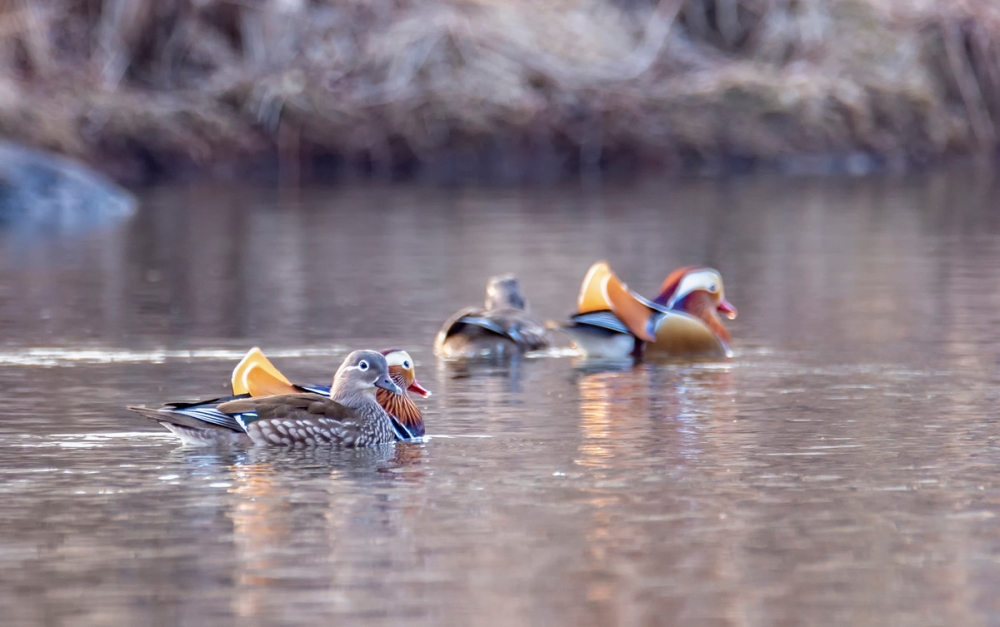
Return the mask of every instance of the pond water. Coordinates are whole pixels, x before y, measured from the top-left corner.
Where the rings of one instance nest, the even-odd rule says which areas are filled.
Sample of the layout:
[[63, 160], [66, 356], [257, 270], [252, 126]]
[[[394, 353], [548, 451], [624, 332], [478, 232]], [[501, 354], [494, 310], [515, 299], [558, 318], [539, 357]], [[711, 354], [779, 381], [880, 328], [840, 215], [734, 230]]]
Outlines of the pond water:
[[[348, 186], [284, 192], [213, 185], [145, 191], [138, 215], [118, 224], [78, 232], [0, 231], [0, 492], [0, 611], [5, 625], [534, 625], [1000, 625], [1000, 423], [1000, 189], [990, 178], [961, 173], [926, 177], [823, 180], [766, 178], [519, 189]], [[480, 302], [488, 275], [515, 271], [536, 313], [557, 320], [570, 313], [585, 270], [604, 257], [633, 288], [650, 296], [670, 269], [692, 263], [718, 267], [741, 317], [730, 325], [735, 356], [731, 363], [622, 366], [583, 363], [565, 351], [505, 364], [438, 363], [429, 349], [439, 323], [461, 306]], [[416, 358], [418, 378], [435, 395], [424, 402], [428, 441], [365, 451], [208, 450], [182, 447], [165, 431], [123, 408], [223, 393], [232, 365], [252, 345], [260, 345], [293, 380], [325, 382], [349, 348], [403, 346]]]

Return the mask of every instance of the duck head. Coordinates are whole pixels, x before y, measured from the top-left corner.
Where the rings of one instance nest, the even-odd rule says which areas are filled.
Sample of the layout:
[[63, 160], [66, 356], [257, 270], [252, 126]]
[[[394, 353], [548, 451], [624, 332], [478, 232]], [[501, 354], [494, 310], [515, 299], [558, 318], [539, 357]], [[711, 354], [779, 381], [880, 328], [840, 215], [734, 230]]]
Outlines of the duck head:
[[393, 393], [402, 395], [403, 391], [391, 378], [386, 358], [380, 352], [369, 350], [358, 350], [349, 354], [339, 368], [334, 378], [329, 397], [340, 402], [366, 397], [374, 399], [376, 388], [381, 388]]
[[674, 271], [667, 277], [655, 302], [668, 308], [680, 310], [699, 318], [704, 322], [718, 335], [729, 342], [729, 334], [719, 319], [719, 313], [730, 320], [737, 318], [737, 309], [725, 299], [723, 282], [718, 271], [711, 268], [689, 266]]
[[528, 311], [528, 304], [522, 293], [517, 277], [513, 273], [491, 277], [488, 282], [486, 290], [485, 309], [489, 311], [500, 309], [512, 309]]
[[391, 393], [381, 389], [377, 391], [377, 399], [379, 403], [390, 415], [397, 424], [402, 437], [411, 438], [423, 436], [425, 431], [422, 415], [420, 410], [406, 392], [411, 391], [424, 397], [430, 396], [431, 392], [422, 387], [416, 380], [414, 372], [413, 362], [408, 353], [400, 349], [389, 349], [381, 351], [386, 359], [390, 376], [403, 392]]
[[406, 351], [401, 349], [387, 349], [380, 352], [386, 359], [390, 376], [395, 383], [405, 392], [412, 392], [426, 398], [432, 393], [417, 382], [414, 370], [414, 362]]

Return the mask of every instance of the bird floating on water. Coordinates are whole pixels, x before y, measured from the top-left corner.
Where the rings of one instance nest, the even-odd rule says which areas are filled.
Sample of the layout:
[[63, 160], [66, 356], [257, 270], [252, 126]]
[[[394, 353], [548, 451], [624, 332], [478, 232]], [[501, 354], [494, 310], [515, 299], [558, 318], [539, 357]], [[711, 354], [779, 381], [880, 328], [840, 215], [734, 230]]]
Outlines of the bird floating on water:
[[439, 356], [452, 358], [457, 357], [497, 356], [547, 348], [552, 342], [551, 334], [541, 321], [530, 314], [528, 304], [521, 291], [517, 277], [511, 274], [491, 277], [487, 285], [484, 309], [470, 307], [458, 311], [443, 324], [435, 339], [434, 352]]
[[663, 282], [658, 296], [652, 302], [630, 290], [611, 270], [606, 262], [600, 261], [591, 266], [582, 283], [576, 312], [562, 328], [572, 337], [576, 346], [588, 357], [620, 358], [650, 356], [678, 359], [715, 359], [732, 357], [729, 332], [719, 319], [719, 312], [731, 320], [737, 316], [737, 309], [725, 299], [722, 280], [719, 272], [711, 268], [688, 266], [674, 271]]
[[[240, 362], [233, 374], [235, 396], [198, 403], [173, 403], [160, 408], [133, 407], [129, 409], [161, 424], [188, 444], [202, 445], [225, 444], [242, 444], [301, 447], [333, 444], [350, 447], [367, 446], [409, 439], [423, 434], [423, 422], [418, 409], [404, 392], [408, 388], [428, 396], [430, 394], [412, 378], [412, 363], [405, 351], [394, 349], [387, 350], [388, 357], [376, 351], [353, 351], [341, 364], [331, 386], [303, 386], [292, 384], [255, 348]], [[396, 378], [410, 382], [405, 388], [394, 380], [388, 360], [398, 361]], [[379, 403], [379, 393], [384, 391], [390, 396], [383, 397], [389, 407]], [[400, 412], [399, 417], [389, 413], [394, 409]], [[266, 394], [254, 397], [254, 392]]]
[[[381, 388], [376, 391], [376, 400], [397, 422], [404, 440], [424, 436], [425, 430], [421, 412], [410, 396], [409, 391], [425, 398], [431, 396], [431, 392], [422, 386], [416, 379], [414, 362], [407, 351], [397, 348], [379, 351], [387, 360], [390, 377], [403, 391], [400, 395]], [[253, 347], [232, 371], [231, 383], [234, 395], [248, 395], [253, 397], [304, 392], [326, 395], [330, 393], [330, 385], [293, 384], [270, 362], [259, 348]]]

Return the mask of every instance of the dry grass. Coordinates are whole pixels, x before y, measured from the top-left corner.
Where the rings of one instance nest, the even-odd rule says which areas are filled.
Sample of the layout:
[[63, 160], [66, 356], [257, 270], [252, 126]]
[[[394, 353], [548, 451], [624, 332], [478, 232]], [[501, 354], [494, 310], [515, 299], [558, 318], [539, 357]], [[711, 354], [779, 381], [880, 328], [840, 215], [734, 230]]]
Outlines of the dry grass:
[[0, 134], [74, 154], [169, 170], [178, 160], [204, 164], [280, 153], [286, 162], [326, 154], [387, 169], [415, 163], [440, 166], [471, 161], [488, 169], [492, 160], [512, 164], [515, 177], [532, 167], [599, 167], [624, 156], [682, 165], [721, 163], [733, 157], [778, 161], [800, 153], [846, 155], [861, 151], [898, 164], [958, 153], [996, 150], [1000, 117], [1000, 6], [978, 0], [456, 0], [442, 2], [395, 0], [0, 0]]

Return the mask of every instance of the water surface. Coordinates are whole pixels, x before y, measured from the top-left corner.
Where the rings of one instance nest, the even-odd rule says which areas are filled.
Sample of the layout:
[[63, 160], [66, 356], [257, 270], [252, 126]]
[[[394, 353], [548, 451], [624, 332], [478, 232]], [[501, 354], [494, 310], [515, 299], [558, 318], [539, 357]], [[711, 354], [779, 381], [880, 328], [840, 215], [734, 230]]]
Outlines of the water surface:
[[[1000, 625], [1000, 454], [996, 413], [1000, 335], [1000, 193], [993, 181], [962, 173], [913, 179], [750, 179], [514, 190], [351, 187], [280, 192], [242, 187], [184, 187], [147, 191], [138, 214], [120, 225], [74, 233], [0, 231], [0, 491], [0, 608], [6, 625], [168, 625], [397, 624], [420, 625]], [[440, 321], [459, 307], [479, 302], [488, 275], [516, 271], [535, 312], [554, 320], [569, 314], [586, 267], [604, 257], [632, 287], [651, 296], [669, 269], [692, 263], [718, 267], [741, 317], [732, 324], [735, 358], [727, 364], [585, 364], [563, 352], [504, 365], [436, 362], [429, 348]], [[251, 345], [261, 345], [294, 380], [325, 381], [351, 348], [404, 346], [415, 356], [419, 380], [436, 394], [424, 402], [429, 440], [364, 451], [203, 450], [180, 447], [168, 434], [122, 408], [222, 393], [235, 360]]]

